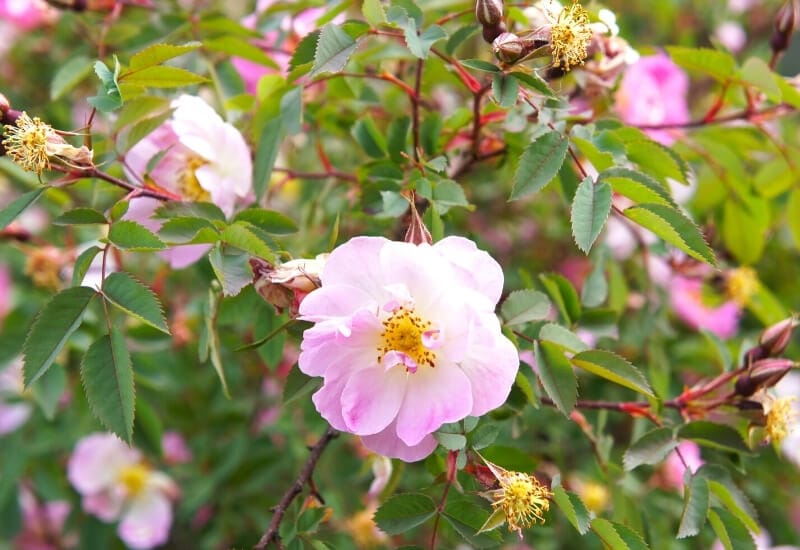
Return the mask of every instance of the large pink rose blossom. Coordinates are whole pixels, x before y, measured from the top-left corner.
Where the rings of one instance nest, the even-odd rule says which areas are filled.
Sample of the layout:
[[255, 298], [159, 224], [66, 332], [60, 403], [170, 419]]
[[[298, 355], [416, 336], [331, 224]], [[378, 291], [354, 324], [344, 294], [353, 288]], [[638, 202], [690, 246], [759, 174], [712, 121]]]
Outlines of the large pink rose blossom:
[[[150, 182], [187, 200], [213, 202], [229, 217], [237, 207], [248, 201], [252, 192], [252, 162], [249, 148], [239, 131], [220, 117], [205, 101], [197, 97], [183, 95], [171, 102], [174, 109], [172, 117], [132, 147], [125, 157], [126, 172], [129, 178], [139, 183]], [[163, 223], [150, 217], [160, 202], [150, 198], [131, 199], [126, 218], [137, 221], [156, 232]], [[174, 248], [162, 253], [174, 268], [186, 267], [203, 256], [208, 249], [208, 245], [189, 245]], [[149, 171], [148, 164], [159, 155], [163, 154]]]
[[[681, 124], [689, 121], [687, 98], [689, 87], [689, 81], [685, 72], [681, 69], [663, 52], [652, 56], [641, 57], [636, 63], [628, 67], [625, 72], [616, 95], [616, 109], [624, 122], [633, 125]], [[648, 135], [653, 139], [665, 145], [671, 145], [675, 140], [675, 130], [647, 130]]]
[[436, 441], [432, 434], [444, 424], [483, 414], [505, 403], [518, 370], [519, 356], [513, 344], [504, 336], [494, 310], [503, 289], [503, 273], [498, 263], [468, 239], [450, 236], [432, 245], [395, 242], [379, 237], [357, 237], [333, 250], [321, 274], [322, 287], [309, 294], [300, 305], [301, 319], [316, 323], [304, 333], [298, 365], [305, 374], [324, 377], [323, 387], [312, 396], [318, 411], [334, 428], [359, 435], [367, 447], [377, 453], [407, 461], [421, 460], [435, 450]]
[[0, 438], [4, 435], [15, 431], [28, 421], [33, 411], [32, 405], [23, 398], [24, 385], [23, 378], [23, 364], [21, 359], [17, 359], [7, 366], [0, 366]]
[[141, 452], [127, 445], [110, 433], [95, 433], [80, 440], [68, 462], [68, 478], [72, 485], [83, 497], [83, 510], [106, 522], [120, 520], [117, 532], [124, 543], [133, 549], [150, 549], [167, 542], [172, 521], [172, 507], [171, 500], [177, 497], [178, 489], [174, 482], [167, 475], [151, 469], [143, 460]]
[[734, 301], [727, 301], [717, 306], [712, 306], [705, 303], [702, 290], [704, 282], [700, 279], [684, 277], [676, 275], [671, 279], [670, 290], [671, 305], [677, 316], [693, 329], [705, 329], [711, 331], [721, 338], [726, 339], [736, 334], [741, 313], [741, 307]]

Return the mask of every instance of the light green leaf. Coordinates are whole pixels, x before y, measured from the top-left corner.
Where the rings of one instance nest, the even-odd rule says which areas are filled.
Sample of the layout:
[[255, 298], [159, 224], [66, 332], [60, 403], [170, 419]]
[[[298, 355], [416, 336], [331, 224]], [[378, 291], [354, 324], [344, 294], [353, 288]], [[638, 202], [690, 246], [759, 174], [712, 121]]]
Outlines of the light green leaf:
[[49, 187], [41, 187], [31, 191], [27, 192], [16, 199], [0, 211], [0, 230], [4, 229], [26, 209], [35, 203]]
[[677, 206], [667, 190], [664, 186], [645, 174], [626, 168], [612, 168], [599, 173], [598, 181], [608, 182], [615, 192], [628, 198], [637, 203], [650, 203], [661, 204], [677, 208]]
[[603, 350], [591, 350], [575, 355], [571, 360], [574, 365], [596, 375], [650, 397], [655, 397], [647, 380], [643, 374], [627, 360], [611, 352]]
[[695, 536], [699, 534], [706, 521], [706, 517], [709, 511], [709, 487], [706, 479], [701, 476], [692, 476], [691, 480], [688, 484], [684, 486], [684, 505], [681, 517], [679, 529], [677, 539]]
[[605, 271], [606, 261], [605, 249], [603, 249], [596, 255], [593, 268], [585, 280], [581, 292], [581, 304], [586, 307], [591, 308], [595, 308], [600, 306], [607, 300], [609, 292], [609, 286]]
[[[227, 296], [237, 295], [243, 288], [252, 282], [253, 274], [248, 261], [250, 257], [246, 254], [236, 253], [227, 251], [223, 252], [221, 246], [215, 246], [209, 254], [209, 259], [213, 270], [217, 278], [222, 285], [223, 293]], [[233, 230], [236, 232], [244, 235], [243, 239], [250, 240], [245, 231]]]
[[167, 243], [172, 244], [191, 244], [206, 243], [213, 244], [219, 240], [219, 233], [215, 225], [205, 218], [187, 217], [176, 217], [168, 219], [159, 230], [158, 236]]
[[96, 292], [88, 287], [74, 287], [62, 291], [51, 299], [37, 315], [29, 331], [23, 347], [25, 385], [28, 386], [34, 382], [48, 370], [72, 334], [80, 325], [84, 314]]
[[72, 287], [78, 286], [83, 280], [85, 276], [96, 256], [96, 255], [103, 250], [97, 246], [92, 246], [82, 252], [75, 261], [73, 269], [71, 284]]
[[159, 206], [154, 212], [152, 217], [159, 219], [166, 219], [182, 217], [187, 217], [202, 218], [213, 221], [225, 221], [226, 217], [220, 208], [214, 204], [209, 202], [184, 202], [170, 201]]
[[235, 247], [254, 256], [263, 258], [269, 260], [275, 260], [275, 255], [268, 243], [261, 239], [257, 232], [257, 228], [248, 222], [244, 221], [237, 221], [224, 229], [221, 235], [222, 240]]
[[105, 427], [130, 444], [132, 441], [135, 403], [135, 391], [131, 361], [123, 334], [113, 326], [109, 335], [104, 335], [93, 343], [87, 351], [81, 364], [81, 378], [89, 405], [93, 413]]
[[223, 53], [245, 59], [250, 61], [276, 70], [280, 70], [280, 66], [260, 48], [254, 45], [245, 38], [228, 35], [209, 39], [205, 39], [203, 43], [204, 48], [213, 51]]
[[60, 402], [67, 386], [67, 375], [65, 369], [60, 365], [56, 363], [51, 366], [46, 373], [31, 385], [31, 391], [34, 399], [38, 404], [47, 420], [52, 421], [55, 417]]
[[800, 190], [795, 190], [790, 194], [786, 209], [786, 217], [789, 228], [795, 244], [796, 248], [800, 249]]
[[666, 48], [675, 63], [689, 70], [706, 74], [720, 81], [725, 81], [734, 76], [736, 69], [736, 61], [731, 55], [723, 51], [704, 48], [693, 48], [674, 46], [669, 46]]
[[103, 214], [94, 209], [81, 207], [65, 212], [56, 218], [51, 222], [55, 225], [78, 225], [105, 224], [109, 223]]
[[162, 250], [167, 247], [157, 236], [148, 229], [141, 225], [133, 221], [127, 220], [121, 220], [111, 224], [108, 236], [108, 240], [117, 247], [124, 250], [139, 251], [145, 251]]
[[586, 255], [602, 230], [611, 211], [612, 197], [611, 186], [603, 181], [595, 184], [591, 176], [587, 176], [579, 185], [575, 193], [571, 209], [571, 218], [572, 234], [577, 245]]
[[285, 136], [285, 131], [282, 118], [276, 117], [265, 124], [259, 139], [254, 162], [253, 173], [253, 184], [256, 195], [257, 201], [260, 201], [266, 191], [267, 186], [281, 145]]
[[757, 550], [757, 547], [750, 532], [737, 518], [725, 510], [716, 508], [708, 511], [708, 519], [713, 529], [725, 550]]
[[544, 80], [534, 73], [511, 72], [510, 75], [519, 81], [523, 84], [545, 96], [552, 97], [556, 97], [556, 93], [552, 90]]
[[462, 434], [452, 433], [435, 432], [434, 437], [442, 447], [450, 451], [458, 451], [465, 448], [467, 441], [466, 437]]
[[625, 216], [654, 233], [668, 243], [677, 247], [696, 259], [703, 261], [712, 265], [716, 265], [716, 259], [713, 252], [706, 242], [699, 228], [679, 211], [665, 205], [648, 203], [629, 208], [624, 211]]
[[567, 491], [560, 485], [552, 489], [553, 495], [553, 499], [559, 508], [576, 530], [582, 535], [588, 532], [590, 523], [591, 515], [583, 502], [577, 494]]
[[768, 205], [764, 199], [753, 197], [745, 205], [739, 201], [731, 199], [726, 200], [723, 208], [722, 235], [725, 245], [730, 251], [740, 264], [748, 265], [757, 262], [762, 256], [767, 240]]
[[435, 514], [436, 506], [432, 499], [424, 494], [414, 493], [396, 494], [390, 498], [379, 507], [374, 516], [374, 520], [382, 531], [389, 535], [401, 534], [425, 522]]
[[92, 72], [93, 64], [92, 60], [84, 56], [80, 55], [71, 59], [62, 65], [56, 72], [51, 80], [50, 89], [50, 99], [54, 101], [59, 99], [87, 77]]
[[322, 28], [316, 48], [314, 59], [314, 64], [310, 75], [312, 78], [325, 73], [336, 73], [342, 71], [346, 64], [351, 54], [355, 51], [357, 44], [340, 26], [332, 23], [328, 23]]
[[616, 530], [613, 523], [603, 518], [596, 518], [591, 521], [591, 530], [602, 540], [604, 547], [610, 550], [631, 550]]
[[564, 162], [568, 148], [568, 139], [557, 131], [548, 131], [534, 140], [525, 150], [520, 159], [514, 179], [514, 185], [510, 199], [516, 200], [534, 193], [542, 189], [555, 178]]
[[646, 433], [641, 437], [626, 450], [623, 456], [623, 463], [625, 471], [630, 471], [643, 464], [657, 464], [664, 460], [673, 449], [678, 446], [678, 442], [675, 438], [672, 429], [664, 427], [654, 429]]
[[362, 13], [364, 17], [373, 27], [377, 27], [386, 23], [387, 21], [385, 11], [380, 1], [381, 0], [364, 0], [362, 7]]
[[655, 141], [648, 138], [642, 134], [642, 138], [630, 140], [625, 142], [626, 153], [629, 160], [637, 164], [639, 168], [647, 174], [660, 180], [666, 185], [669, 178], [686, 185], [690, 178], [691, 170], [688, 164], [673, 150]]
[[521, 290], [514, 291], [506, 298], [501, 307], [501, 313], [506, 325], [516, 325], [538, 320], [544, 319], [550, 311], [550, 302], [545, 294], [541, 292], [528, 289]]
[[506, 109], [510, 109], [516, 104], [519, 91], [519, 85], [518, 80], [504, 73], [494, 73], [492, 79], [492, 89], [495, 100], [500, 106]]
[[556, 406], [565, 416], [569, 416], [574, 408], [577, 401], [577, 379], [570, 363], [559, 346], [549, 342], [543, 341], [534, 343], [534, 349], [540, 380], [545, 390]]
[[[220, 344], [218, 335], [215, 324], [218, 313], [219, 301], [218, 297], [213, 288], [210, 288], [208, 292], [208, 299], [203, 305], [203, 323], [198, 343], [198, 357], [200, 361], [204, 363], [210, 360], [221, 384], [223, 392], [226, 398], [230, 399], [230, 394], [226, 379], [224, 368], [219, 351]], [[215, 253], [220, 253], [216, 247], [209, 256], [213, 268], [215, 265]], [[224, 258], [218, 262], [224, 262]]]
[[727, 425], [703, 420], [699, 420], [688, 423], [682, 426], [678, 432], [679, 437], [692, 440], [702, 445], [731, 452], [748, 454], [750, 452], [740, 434], [733, 428]]
[[405, 24], [402, 25], [407, 47], [412, 54], [419, 59], [426, 59], [434, 43], [442, 39], [447, 38], [447, 34], [439, 25], [431, 25], [419, 34], [417, 32], [417, 27], [413, 19], [408, 18]]
[[555, 273], [543, 273], [538, 276], [548, 294], [555, 304], [565, 324], [570, 325], [576, 322], [581, 316], [582, 310], [577, 292], [572, 284], [566, 278], [559, 274]]
[[577, 334], [560, 325], [553, 323], [547, 323], [541, 327], [538, 337], [539, 339], [554, 343], [571, 352], [580, 352], [589, 350], [590, 348]]
[[442, 517], [466, 542], [472, 548], [478, 549], [487, 548], [496, 548], [502, 538], [501, 532], [491, 529], [491, 525], [501, 519], [488, 511], [483, 500], [476, 497], [454, 494], [449, 498], [444, 511]]
[[764, 93], [769, 100], [776, 103], [782, 102], [782, 95], [780, 87], [775, 78], [775, 74], [769, 67], [765, 61], [757, 57], [750, 57], [745, 62], [739, 71], [739, 76], [742, 81], [754, 87], [759, 91]]
[[164, 333], [170, 334], [163, 312], [162, 306], [156, 295], [146, 286], [125, 272], [114, 272], [107, 276], [103, 283], [102, 290], [103, 295], [112, 303], [128, 314]]
[[137, 71], [124, 74], [119, 78], [127, 85], [134, 86], [160, 88], [172, 88], [185, 86], [207, 82], [207, 78], [178, 67], [166, 66], [150, 66]]
[[157, 65], [195, 50], [199, 48], [202, 44], [199, 42], [190, 42], [182, 45], [160, 44], [154, 44], [149, 46], [133, 55], [130, 60], [130, 70], [137, 70]]
[[298, 228], [294, 221], [286, 215], [276, 211], [258, 208], [249, 208], [240, 212], [235, 216], [234, 221], [245, 221], [267, 233], [274, 234], [289, 234], [297, 232]]

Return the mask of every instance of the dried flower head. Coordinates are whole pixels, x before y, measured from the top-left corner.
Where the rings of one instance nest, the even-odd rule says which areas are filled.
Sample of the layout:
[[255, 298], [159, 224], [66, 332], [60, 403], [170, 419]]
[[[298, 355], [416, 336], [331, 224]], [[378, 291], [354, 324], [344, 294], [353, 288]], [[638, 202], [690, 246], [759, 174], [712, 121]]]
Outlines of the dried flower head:
[[36, 117], [32, 119], [24, 111], [18, 118], [15, 125], [5, 125], [6, 138], [1, 143], [6, 149], [6, 154], [17, 164], [25, 170], [41, 174], [50, 164], [47, 149], [48, 136], [54, 132], [53, 128]]
[[549, 499], [552, 495], [548, 488], [543, 485], [533, 476], [519, 472], [510, 472], [502, 470], [499, 476], [500, 488], [491, 492], [493, 508], [502, 510], [506, 518], [509, 530], [520, 532], [522, 528], [527, 528], [539, 522], [545, 522], [542, 513], [549, 510]]
[[592, 39], [593, 33], [590, 25], [588, 12], [575, 0], [570, 6], [562, 10], [556, 17], [548, 13], [548, 17], [552, 20], [551, 39], [551, 51], [554, 67], [560, 67], [568, 71], [573, 66], [582, 65], [587, 57], [587, 47]]
[[753, 268], [747, 267], [741, 267], [731, 271], [728, 275], [726, 286], [726, 290], [731, 299], [743, 306], [748, 304], [753, 295], [756, 293], [759, 284], [757, 272]]
[[797, 421], [797, 415], [792, 407], [795, 397], [781, 397], [773, 400], [766, 406], [766, 430], [769, 441], [779, 445], [788, 434], [794, 429], [794, 425]]

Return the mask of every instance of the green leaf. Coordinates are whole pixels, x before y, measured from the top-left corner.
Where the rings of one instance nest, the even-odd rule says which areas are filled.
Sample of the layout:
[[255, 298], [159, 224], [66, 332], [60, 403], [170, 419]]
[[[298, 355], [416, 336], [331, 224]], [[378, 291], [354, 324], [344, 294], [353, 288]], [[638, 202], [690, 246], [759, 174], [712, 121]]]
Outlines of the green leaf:
[[548, 131], [535, 139], [525, 150], [520, 159], [514, 179], [514, 185], [510, 199], [514, 200], [519, 199], [539, 191], [555, 178], [564, 162], [568, 148], [568, 139], [557, 131]]
[[542, 326], [539, 332], [538, 339], [554, 343], [567, 350], [573, 352], [580, 352], [589, 350], [590, 348], [577, 334], [560, 325], [553, 323], [549, 323]]
[[289, 234], [297, 232], [298, 228], [294, 221], [286, 215], [276, 211], [258, 208], [249, 208], [240, 212], [235, 216], [234, 221], [245, 221], [267, 233], [274, 234]]
[[628, 198], [637, 203], [650, 203], [661, 204], [677, 208], [676, 204], [665, 187], [647, 175], [627, 168], [612, 168], [599, 173], [598, 181], [608, 182], [615, 192]]
[[93, 413], [105, 427], [130, 444], [132, 442], [135, 399], [135, 390], [131, 362], [123, 334], [116, 327], [111, 327], [110, 335], [104, 335], [92, 344], [87, 351], [81, 364], [81, 378], [89, 405]]
[[467, 59], [465, 60], [460, 60], [461, 65], [468, 68], [484, 72], [493, 73], [500, 73], [501, 69], [496, 65], [487, 61], [479, 59]]
[[581, 304], [586, 307], [593, 308], [599, 307], [607, 300], [609, 292], [609, 286], [605, 271], [605, 249], [601, 249], [600, 253], [596, 255], [594, 265], [592, 270], [585, 280], [581, 292]]
[[254, 190], [256, 194], [257, 202], [262, 199], [266, 190], [281, 145], [285, 136], [285, 131], [282, 118], [276, 117], [265, 124], [260, 136], [255, 156], [253, 172], [253, 180]]
[[706, 74], [720, 81], [725, 81], [734, 76], [736, 69], [736, 61], [731, 55], [723, 51], [704, 48], [693, 48], [673, 46], [669, 46], [666, 48], [675, 63], [689, 70]]
[[555, 304], [561, 316], [566, 324], [570, 325], [577, 321], [581, 316], [581, 307], [579, 298], [577, 292], [570, 282], [560, 274], [554, 273], [549, 273], [545, 274], [540, 274], [539, 278], [548, 294]]
[[449, 451], [458, 451], [465, 448], [467, 443], [467, 439], [463, 434], [451, 433], [435, 432], [434, 437], [441, 446]]
[[141, 225], [133, 221], [127, 220], [121, 220], [111, 224], [108, 236], [108, 240], [117, 247], [124, 250], [139, 251], [145, 251], [164, 250], [166, 246], [153, 232]]
[[208, 50], [223, 53], [245, 59], [263, 66], [278, 70], [280, 69], [279, 65], [260, 48], [254, 45], [246, 38], [228, 35], [204, 40], [203, 47]]
[[503, 73], [494, 73], [492, 80], [492, 89], [494, 97], [498, 104], [503, 108], [510, 109], [516, 104], [519, 91], [519, 85], [518, 80]]
[[709, 488], [722, 505], [751, 531], [758, 534], [760, 530], [756, 511], [743, 492], [737, 487], [728, 471], [722, 466], [711, 464], [706, 464], [699, 469], [695, 475], [704, 477], [707, 481]]
[[332, 23], [328, 23], [321, 30], [314, 57], [314, 64], [310, 75], [312, 78], [325, 73], [337, 73], [342, 71], [346, 64], [351, 54], [355, 51], [357, 44], [340, 26]]
[[96, 61], [94, 65], [94, 71], [102, 83], [97, 95], [87, 99], [87, 102], [103, 112], [110, 112], [121, 107], [123, 103], [122, 93], [119, 88], [118, 79], [120, 67], [117, 59], [115, 56], [115, 69], [113, 72], [101, 61]]
[[380, 1], [381, 0], [364, 0], [362, 7], [362, 13], [364, 17], [373, 27], [377, 27], [386, 23], [387, 22], [386, 13]]
[[553, 499], [559, 508], [576, 530], [582, 535], [588, 532], [590, 523], [591, 515], [583, 502], [577, 494], [567, 491], [560, 485], [552, 489], [553, 495]]
[[611, 352], [603, 350], [591, 350], [575, 355], [571, 360], [574, 365], [596, 375], [650, 397], [655, 397], [647, 380], [643, 374], [627, 360]]
[[800, 250], [800, 189], [796, 189], [790, 194], [786, 208], [786, 219], [796, 248]]
[[417, 27], [413, 19], [407, 19], [405, 24], [401, 24], [403, 29], [407, 47], [412, 54], [419, 59], [426, 59], [433, 44], [438, 41], [447, 37], [447, 33], [438, 25], [431, 25], [419, 34], [417, 32]]
[[708, 245], [698, 227], [690, 220], [677, 210], [661, 204], [653, 204], [643, 204], [629, 208], [624, 211], [625, 216], [654, 233], [668, 243], [677, 247], [696, 259], [716, 266], [716, 259], [713, 252]]
[[[223, 293], [227, 296], [237, 295], [243, 288], [252, 282], [253, 276], [249, 263], [249, 256], [246, 254], [224, 251], [223, 253], [221, 246], [215, 246], [209, 254], [209, 260], [216, 276], [222, 285]], [[233, 230], [238, 233], [241, 233], [244, 239], [251, 240], [246, 231]]]
[[449, 498], [442, 516], [445, 521], [465, 540], [470, 547], [478, 549], [496, 547], [502, 539], [499, 532], [484, 528], [494, 515], [488, 510], [483, 501], [475, 497], [471, 497], [454, 494]]
[[722, 509], [714, 509], [708, 511], [708, 519], [713, 529], [725, 550], [757, 550], [757, 547], [750, 532], [735, 516]]
[[629, 550], [649, 550], [649, 546], [645, 541], [641, 534], [640, 534], [627, 525], [613, 521], [612, 523], [617, 533], [623, 540]]
[[362, 148], [367, 155], [373, 158], [384, 158], [387, 154], [387, 146], [386, 141], [382, 133], [375, 124], [371, 116], [368, 114], [358, 119], [351, 129], [351, 133], [356, 141]]
[[41, 409], [45, 417], [48, 421], [52, 421], [55, 417], [55, 415], [62, 397], [67, 387], [67, 375], [65, 370], [60, 364], [54, 364], [50, 369], [35, 382], [31, 386], [31, 391], [34, 399]]
[[41, 187], [26, 193], [17, 198], [2, 210], [0, 212], [0, 230], [4, 229], [26, 209], [35, 203], [49, 187]]
[[706, 329], [700, 329], [700, 331], [708, 341], [709, 341], [719, 357], [721, 367], [724, 372], [728, 372], [732, 370], [733, 366], [733, 359], [730, 351], [727, 346], [717, 334]]
[[154, 212], [152, 217], [158, 219], [166, 219], [182, 217], [187, 217], [202, 218], [214, 221], [225, 221], [226, 217], [220, 208], [214, 204], [209, 202], [184, 202], [170, 201], [159, 206]]
[[85, 287], [74, 287], [62, 291], [51, 299], [37, 315], [29, 331], [23, 347], [25, 385], [28, 386], [34, 382], [48, 370], [72, 334], [80, 325], [85, 311], [96, 294], [95, 290]]
[[625, 471], [630, 471], [643, 464], [657, 464], [664, 460], [673, 449], [678, 446], [678, 442], [675, 438], [672, 429], [664, 427], [654, 429], [646, 433], [641, 437], [625, 451], [623, 458], [623, 463]]
[[159, 88], [173, 88], [208, 82], [207, 78], [178, 67], [166, 66], [150, 66], [134, 72], [129, 72], [119, 77], [123, 81], [125, 85], [132, 86]]
[[511, 72], [509, 76], [514, 78], [523, 84], [545, 96], [552, 97], [556, 97], [555, 93], [541, 77], [534, 73]]
[[586, 255], [602, 230], [611, 211], [612, 197], [611, 186], [603, 181], [595, 184], [591, 176], [587, 176], [579, 185], [575, 194], [571, 209], [571, 218], [572, 234], [577, 245]]
[[575, 406], [577, 399], [577, 379], [570, 363], [559, 346], [545, 341], [534, 343], [534, 349], [540, 380], [545, 390], [556, 406], [565, 416], [569, 416]]
[[[209, 288], [208, 299], [203, 305], [203, 323], [198, 344], [198, 357], [200, 361], [204, 363], [210, 360], [222, 387], [223, 393], [226, 398], [230, 399], [230, 394], [226, 379], [224, 368], [219, 351], [220, 344], [218, 335], [215, 324], [218, 313], [219, 304], [219, 300], [213, 288]], [[220, 251], [216, 247], [209, 256], [213, 267], [215, 265], [214, 258], [214, 253]]]
[[96, 256], [96, 255], [103, 250], [97, 246], [92, 246], [81, 253], [75, 261], [73, 268], [72, 278], [70, 286], [74, 287], [79, 285], [83, 280], [85, 276]]
[[702, 445], [727, 451], [738, 453], [749, 453], [750, 451], [743, 440], [740, 434], [733, 428], [724, 424], [702, 420], [698, 420], [686, 424], [679, 429], [678, 433], [679, 437], [692, 440]]
[[125, 272], [114, 272], [107, 276], [103, 283], [102, 290], [103, 295], [112, 303], [128, 314], [164, 333], [170, 334], [163, 312], [162, 306], [156, 295], [146, 286]]
[[159, 230], [158, 236], [167, 243], [174, 244], [191, 244], [206, 243], [213, 244], [219, 240], [219, 233], [215, 225], [206, 219], [193, 217], [177, 217], [168, 219]]
[[80, 225], [103, 224], [109, 223], [103, 214], [96, 210], [89, 208], [77, 208], [64, 213], [56, 218], [51, 222], [55, 225]]
[[775, 78], [775, 74], [764, 60], [756, 57], [750, 57], [745, 62], [739, 71], [739, 76], [742, 81], [754, 87], [759, 91], [764, 93], [769, 100], [776, 103], [782, 102], [782, 93], [778, 83]]
[[722, 235], [725, 245], [730, 251], [740, 264], [748, 265], [757, 262], [761, 257], [765, 248], [767, 239], [768, 204], [764, 199], [752, 197], [745, 205], [737, 200], [730, 199], [726, 200], [723, 208]]
[[528, 289], [512, 291], [502, 304], [501, 311], [502, 316], [505, 320], [505, 325], [512, 326], [543, 319], [548, 315], [550, 308], [550, 302], [545, 294], [541, 292]]
[[688, 183], [691, 172], [688, 164], [676, 153], [671, 149], [643, 135], [641, 139], [635, 139], [625, 142], [625, 148], [628, 159], [636, 164], [649, 175], [659, 178], [666, 185], [668, 178], [684, 184]]
[[59, 99], [65, 94], [74, 88], [92, 72], [93, 62], [85, 56], [79, 55], [71, 59], [62, 65], [56, 72], [51, 80], [50, 89], [50, 99], [54, 101]]
[[195, 50], [199, 48], [202, 44], [199, 42], [190, 42], [182, 45], [160, 44], [156, 44], [149, 46], [133, 55], [130, 60], [130, 70], [136, 70], [157, 65]]
[[286, 91], [281, 98], [280, 103], [280, 110], [283, 127], [288, 135], [294, 135], [299, 134], [302, 130], [302, 87], [293, 87]]
[[706, 479], [701, 476], [692, 476], [691, 480], [688, 484], [684, 486], [684, 505], [681, 517], [679, 529], [677, 539], [695, 536], [699, 534], [704, 524], [709, 511], [709, 487]]
[[310, 377], [304, 374], [298, 369], [293, 368], [288, 375], [283, 389], [282, 402], [284, 406], [288, 405], [297, 400], [317, 390], [321, 385], [322, 379], [318, 377]]
[[222, 240], [235, 247], [254, 256], [274, 261], [275, 255], [269, 244], [262, 239], [257, 232], [257, 228], [248, 222], [244, 221], [237, 221], [224, 229], [221, 235]]
[[603, 518], [596, 518], [591, 521], [591, 530], [602, 540], [604, 547], [610, 550], [629, 550], [629, 547], [616, 530], [613, 523]]
[[425, 522], [435, 514], [436, 506], [432, 499], [423, 494], [415, 493], [407, 493], [393, 496], [381, 505], [374, 515], [374, 520], [382, 531], [389, 535], [401, 534]]
[[317, 29], [305, 36], [298, 44], [295, 49], [289, 62], [289, 67], [292, 72], [287, 80], [292, 82], [304, 74], [311, 70], [311, 64], [313, 63], [321, 31]]

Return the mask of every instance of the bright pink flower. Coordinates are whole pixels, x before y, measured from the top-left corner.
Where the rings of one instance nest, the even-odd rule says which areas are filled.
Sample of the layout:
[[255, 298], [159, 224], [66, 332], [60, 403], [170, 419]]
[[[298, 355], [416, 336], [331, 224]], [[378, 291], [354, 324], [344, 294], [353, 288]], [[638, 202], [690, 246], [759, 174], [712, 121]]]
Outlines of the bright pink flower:
[[[252, 190], [252, 164], [250, 151], [244, 139], [237, 129], [223, 120], [211, 107], [200, 98], [184, 95], [171, 102], [174, 109], [172, 117], [131, 148], [125, 157], [126, 171], [129, 178], [141, 183], [146, 180], [187, 200], [213, 202], [229, 217], [237, 206], [249, 200]], [[125, 217], [138, 222], [156, 232], [163, 223], [150, 217], [159, 204], [154, 198], [134, 198]], [[161, 254], [177, 269], [186, 267], [203, 256], [208, 249], [207, 245], [177, 246]], [[148, 164], [159, 155], [163, 154], [148, 171]]]
[[735, 301], [726, 301], [716, 307], [708, 305], [704, 302], [703, 291], [703, 281], [695, 278], [689, 278], [675, 275], [671, 280], [670, 295], [672, 307], [678, 317], [693, 329], [705, 329], [711, 331], [721, 338], [726, 339], [731, 337], [737, 332], [739, 319], [741, 312], [740, 306]]
[[682, 490], [684, 483], [684, 475], [687, 468], [694, 473], [705, 463], [700, 454], [700, 449], [698, 445], [692, 441], [687, 440], [680, 443], [677, 448], [680, 453], [680, 457], [676, 451], [671, 452], [663, 464], [663, 472], [665, 480], [668, 486], [676, 490]]
[[[637, 62], [626, 69], [616, 95], [616, 109], [625, 123], [636, 125], [682, 124], [689, 121], [687, 98], [689, 83], [686, 73], [681, 69], [663, 52], [652, 56], [641, 57]], [[665, 145], [671, 145], [675, 140], [674, 130], [649, 130], [647, 135]]]
[[177, 497], [178, 488], [168, 476], [152, 469], [144, 463], [140, 451], [130, 447], [113, 435], [105, 433], [95, 433], [80, 440], [68, 462], [68, 478], [73, 486], [83, 497], [83, 510], [107, 522], [120, 520], [117, 532], [125, 544], [134, 549], [149, 549], [163, 544], [168, 540], [172, 519], [172, 509], [171, 500]]
[[494, 310], [502, 292], [503, 274], [500, 265], [468, 239], [450, 236], [432, 245], [395, 242], [379, 237], [357, 237], [333, 250], [322, 272], [322, 287], [308, 295], [300, 305], [301, 319], [316, 323], [304, 333], [298, 365], [305, 374], [324, 377], [324, 386], [312, 397], [318, 411], [334, 428], [359, 435], [367, 447], [377, 453], [407, 461], [418, 461], [434, 451], [437, 442], [432, 435], [442, 424], [481, 415], [505, 403], [520, 364], [516, 348], [502, 333]]
[[74, 534], [65, 535], [63, 531], [66, 520], [70, 512], [70, 503], [60, 500], [41, 503], [27, 486], [21, 486], [19, 497], [19, 502], [22, 515], [22, 530], [14, 537], [14, 548], [29, 550], [58, 550], [75, 547], [78, 541]]
[[43, 0], [0, 0], [0, 19], [10, 22], [14, 26], [21, 30], [30, 30], [51, 21], [56, 17], [58, 12], [51, 7]]
[[30, 417], [32, 413], [32, 405], [23, 399], [24, 384], [23, 379], [23, 364], [21, 359], [16, 359], [9, 365], [0, 368], [0, 436], [13, 432], [23, 425]]
[[193, 459], [193, 454], [191, 450], [188, 446], [183, 436], [178, 431], [166, 431], [162, 437], [162, 449], [164, 461], [168, 464], [172, 465], [181, 464], [189, 462]]

